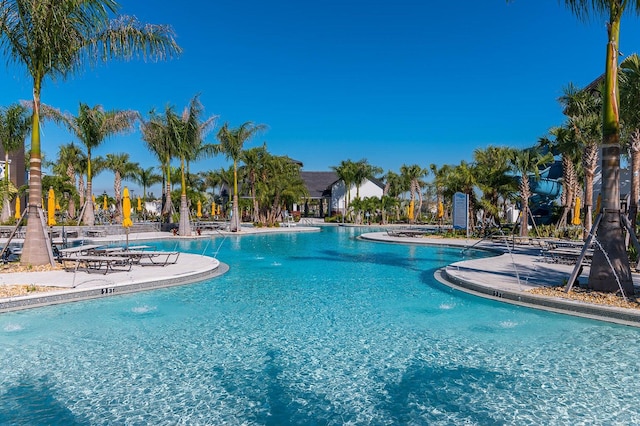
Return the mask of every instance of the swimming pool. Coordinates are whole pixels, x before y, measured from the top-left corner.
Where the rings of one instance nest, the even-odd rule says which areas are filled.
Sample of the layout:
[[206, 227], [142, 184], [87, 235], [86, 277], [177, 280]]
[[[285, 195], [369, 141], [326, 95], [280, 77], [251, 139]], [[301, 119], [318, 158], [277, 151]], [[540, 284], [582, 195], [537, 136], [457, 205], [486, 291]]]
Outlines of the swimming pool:
[[640, 408], [634, 399], [640, 387], [637, 353], [639, 329], [631, 328], [517, 307], [470, 296], [441, 286], [433, 277], [434, 270], [461, 257], [461, 249], [376, 243], [356, 240], [359, 228], [326, 228], [317, 233], [258, 235], [209, 240], [156, 243], [160, 248], [212, 254], [219, 250], [218, 258], [232, 269], [224, 276], [205, 282], [155, 291], [3, 314], [0, 318], [0, 424], [111, 424], [266, 424], [615, 424], [640, 423]]

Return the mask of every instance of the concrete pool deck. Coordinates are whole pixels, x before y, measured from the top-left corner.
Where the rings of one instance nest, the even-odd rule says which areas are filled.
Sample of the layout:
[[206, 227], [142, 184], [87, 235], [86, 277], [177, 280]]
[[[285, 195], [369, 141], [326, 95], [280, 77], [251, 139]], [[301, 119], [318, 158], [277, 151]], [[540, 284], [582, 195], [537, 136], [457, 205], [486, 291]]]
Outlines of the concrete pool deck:
[[[459, 261], [438, 270], [434, 276], [438, 281], [452, 289], [503, 302], [561, 313], [640, 327], [640, 310], [600, 305], [557, 297], [532, 294], [529, 290], [539, 287], [549, 287], [561, 285], [568, 279], [574, 266], [542, 262], [541, 248], [528, 245], [507, 246], [504, 242], [495, 242], [487, 240], [426, 237], [395, 237], [379, 231], [363, 233], [359, 237], [365, 240], [387, 243], [438, 245], [463, 249], [470, 247], [497, 252], [497, 256]], [[164, 266], [133, 266], [131, 271], [113, 272], [106, 274], [57, 270], [38, 272], [13, 272], [0, 274], [0, 285], [32, 285], [53, 287], [51, 292], [35, 292], [22, 296], [0, 298], [0, 312], [16, 310], [86, 299], [95, 298], [192, 283], [222, 275], [228, 271], [228, 266], [211, 257], [181, 252], [177, 263]], [[239, 233], [220, 231], [189, 237], [174, 236], [167, 232], [138, 233], [129, 235], [129, 245], [137, 245], [153, 240], [211, 239], [213, 235], [237, 237], [245, 235], [284, 232], [312, 232], [321, 230], [318, 226], [298, 226], [274, 228], [243, 227]], [[126, 243], [124, 234], [86, 239], [91, 243], [114, 245]], [[578, 279], [585, 283], [590, 270], [586, 265]], [[635, 286], [640, 287], [640, 274], [633, 273]]]

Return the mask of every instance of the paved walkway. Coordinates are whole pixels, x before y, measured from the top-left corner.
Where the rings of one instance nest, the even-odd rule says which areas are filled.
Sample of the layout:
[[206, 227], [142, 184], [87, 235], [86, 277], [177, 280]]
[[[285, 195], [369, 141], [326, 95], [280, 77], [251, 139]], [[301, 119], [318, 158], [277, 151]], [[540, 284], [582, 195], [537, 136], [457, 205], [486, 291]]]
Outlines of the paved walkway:
[[[384, 232], [364, 233], [360, 238], [392, 243], [438, 245], [466, 248], [472, 247], [495, 251], [500, 254], [493, 257], [459, 261], [439, 270], [435, 277], [442, 283], [452, 288], [494, 300], [556, 312], [640, 327], [640, 310], [620, 308], [594, 304], [557, 297], [535, 295], [528, 291], [536, 287], [565, 286], [575, 266], [543, 262], [540, 247], [524, 244], [508, 245], [503, 242], [493, 242], [488, 240], [414, 237], [393, 237]], [[587, 282], [590, 269], [586, 265], [578, 279], [582, 282]], [[640, 274], [634, 273], [633, 278], [636, 287], [640, 287]]]

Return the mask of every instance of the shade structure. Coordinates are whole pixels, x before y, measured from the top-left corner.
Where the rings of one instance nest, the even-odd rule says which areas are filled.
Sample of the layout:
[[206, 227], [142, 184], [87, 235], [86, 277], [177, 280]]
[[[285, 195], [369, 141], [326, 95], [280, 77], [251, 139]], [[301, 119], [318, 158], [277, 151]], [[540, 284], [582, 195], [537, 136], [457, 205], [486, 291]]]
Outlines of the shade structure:
[[103, 210], [107, 210], [108, 207], [107, 202], [107, 198], [106, 194], [104, 194], [103, 199]]
[[580, 215], [581, 201], [579, 197], [576, 197], [574, 211], [572, 222], [573, 225], [580, 225], [581, 221], [580, 219]]
[[48, 199], [47, 209], [48, 219], [48, 226], [52, 226], [56, 225], [55, 214], [56, 203], [55, 198], [55, 193], [52, 187], [49, 188]]
[[20, 219], [21, 215], [21, 211], [20, 198], [18, 197], [16, 197], [15, 204], [15, 213], [14, 217], [18, 220]]
[[138, 195], [137, 200], [137, 210], [138, 212], [142, 211], [142, 206], [141, 199]]
[[202, 217], [202, 205], [200, 199], [197, 203], [197, 211], [196, 215], [198, 218]]
[[443, 218], [444, 214], [444, 207], [442, 202], [439, 202], [437, 212], [437, 218], [439, 219]]
[[129, 194], [129, 190], [126, 186], [123, 191], [123, 220], [122, 224], [126, 228], [132, 227], [133, 223], [131, 219], [131, 202]]

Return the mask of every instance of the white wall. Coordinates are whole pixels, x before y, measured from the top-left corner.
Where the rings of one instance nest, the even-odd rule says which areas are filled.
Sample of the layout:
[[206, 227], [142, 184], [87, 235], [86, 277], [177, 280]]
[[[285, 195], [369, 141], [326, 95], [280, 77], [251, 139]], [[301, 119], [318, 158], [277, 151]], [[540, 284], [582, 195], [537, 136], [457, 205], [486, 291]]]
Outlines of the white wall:
[[[345, 196], [346, 192], [344, 183], [341, 179], [332, 186], [331, 201], [331, 210], [332, 214], [343, 213], [345, 205]], [[359, 190], [359, 195], [361, 199], [369, 197], [374, 197], [381, 198], [384, 190], [374, 183], [366, 179], [365, 182], [360, 185]], [[349, 191], [350, 195], [348, 199], [352, 200], [357, 197], [358, 190], [354, 184]]]

